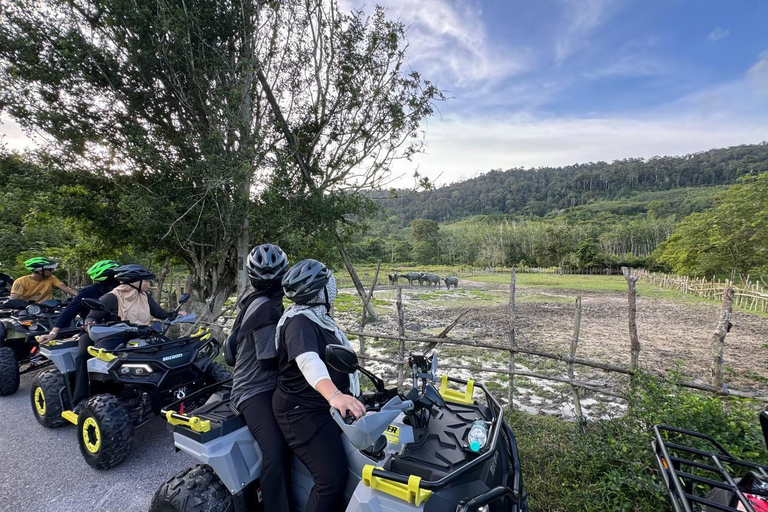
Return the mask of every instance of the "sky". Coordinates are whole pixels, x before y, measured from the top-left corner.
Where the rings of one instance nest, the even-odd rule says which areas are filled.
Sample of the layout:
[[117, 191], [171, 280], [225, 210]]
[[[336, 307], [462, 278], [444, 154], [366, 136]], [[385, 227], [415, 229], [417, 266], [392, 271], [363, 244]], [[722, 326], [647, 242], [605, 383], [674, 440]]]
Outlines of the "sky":
[[[682, 155], [707, 149], [768, 141], [768, 0], [481, 0], [339, 0], [344, 8], [363, 8], [369, 13], [377, 2], [408, 27], [408, 65], [438, 85], [450, 99], [437, 105], [436, 114], [422, 125], [427, 149], [410, 162], [398, 162], [395, 167], [396, 185], [406, 185], [415, 170], [440, 185], [477, 176], [492, 169], [567, 165], [594, 161], [662, 155]], [[11, 119], [4, 118], [0, 131], [9, 147], [20, 150], [31, 143]]]

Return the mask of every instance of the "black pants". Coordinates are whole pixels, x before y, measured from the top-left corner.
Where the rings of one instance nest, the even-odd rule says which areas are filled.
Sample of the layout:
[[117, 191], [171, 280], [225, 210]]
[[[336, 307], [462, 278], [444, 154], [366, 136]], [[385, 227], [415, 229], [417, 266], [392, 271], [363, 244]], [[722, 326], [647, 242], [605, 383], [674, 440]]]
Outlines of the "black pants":
[[314, 486], [307, 501], [306, 512], [337, 512], [344, 509], [345, 502], [344, 495], [348, 474], [348, 466], [338, 427], [333, 420], [327, 408], [321, 409], [308, 409], [289, 401], [279, 390], [274, 393], [273, 402], [274, 414], [288, 445], [310, 472], [314, 480]]
[[288, 512], [292, 509], [291, 505], [292, 499], [290, 459], [290, 452], [272, 410], [272, 399], [273, 391], [260, 393], [249, 398], [240, 404], [238, 408], [244, 417], [250, 431], [258, 443], [263, 457], [260, 480], [262, 492], [264, 511]]
[[[93, 346], [94, 343], [87, 333], [83, 333], [78, 340], [78, 350], [76, 360], [76, 371], [75, 388], [73, 394], [73, 402], [71, 405], [74, 407], [80, 402], [89, 398], [89, 383], [87, 367], [87, 360], [92, 357], [87, 352], [88, 347]], [[96, 346], [99, 348], [113, 349], [125, 341], [125, 339], [119, 338], [111, 338], [100, 341]]]

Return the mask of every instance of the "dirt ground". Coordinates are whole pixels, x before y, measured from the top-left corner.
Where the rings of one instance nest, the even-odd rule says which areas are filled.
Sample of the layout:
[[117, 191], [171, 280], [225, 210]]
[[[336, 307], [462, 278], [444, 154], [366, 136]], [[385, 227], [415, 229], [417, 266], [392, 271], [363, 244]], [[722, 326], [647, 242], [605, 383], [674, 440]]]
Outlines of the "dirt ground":
[[[582, 295], [583, 309], [577, 357], [627, 367], [630, 359], [626, 293], [517, 286], [516, 335], [519, 346], [562, 354], [568, 354], [573, 327], [575, 295]], [[639, 296], [637, 303], [637, 320], [641, 346], [640, 365], [657, 372], [665, 372], [677, 368], [688, 380], [708, 384], [712, 354], [712, 336], [718, 320], [720, 307], [716, 303]], [[459, 290], [452, 291], [403, 286], [406, 334], [417, 336], [435, 336], [465, 308], [471, 309], [450, 333], [449, 338], [503, 345], [507, 345], [509, 338], [509, 286], [462, 279]], [[730, 389], [768, 395], [768, 317], [734, 311], [732, 331], [727, 336], [724, 356], [726, 382]], [[570, 387], [566, 384], [516, 376], [515, 406], [529, 411], [564, 416], [573, 415]], [[437, 350], [441, 363], [476, 366], [474, 371], [458, 369], [451, 370], [452, 375], [477, 377], [478, 368], [507, 369], [508, 354], [492, 350], [443, 344]], [[395, 335], [398, 330], [394, 287], [380, 286], [375, 293], [378, 321], [367, 326], [366, 331]], [[518, 355], [516, 359], [517, 368], [562, 377], [567, 377], [566, 364], [548, 359]], [[621, 411], [624, 403], [599, 394], [582, 392], [582, 404], [588, 415], [603, 415]], [[576, 365], [575, 378], [612, 389], [627, 382], [627, 377]], [[394, 358], [397, 342], [367, 339], [367, 355]], [[360, 330], [360, 306], [337, 312], [340, 324], [349, 330]], [[482, 377], [500, 397], [506, 397], [507, 375], [484, 373]], [[370, 367], [392, 379], [395, 373], [390, 365], [371, 363]], [[407, 344], [405, 352], [418, 351], [421, 347]]]

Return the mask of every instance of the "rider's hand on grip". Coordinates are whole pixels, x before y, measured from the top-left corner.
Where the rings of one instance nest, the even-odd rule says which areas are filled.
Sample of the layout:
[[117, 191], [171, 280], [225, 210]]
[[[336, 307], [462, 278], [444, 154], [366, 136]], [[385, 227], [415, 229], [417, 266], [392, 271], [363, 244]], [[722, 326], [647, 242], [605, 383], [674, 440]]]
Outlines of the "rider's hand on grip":
[[365, 406], [355, 398], [344, 393], [334, 396], [330, 402], [331, 406], [338, 410], [348, 424], [346, 417], [351, 414], [355, 418], [360, 418], [366, 414]]

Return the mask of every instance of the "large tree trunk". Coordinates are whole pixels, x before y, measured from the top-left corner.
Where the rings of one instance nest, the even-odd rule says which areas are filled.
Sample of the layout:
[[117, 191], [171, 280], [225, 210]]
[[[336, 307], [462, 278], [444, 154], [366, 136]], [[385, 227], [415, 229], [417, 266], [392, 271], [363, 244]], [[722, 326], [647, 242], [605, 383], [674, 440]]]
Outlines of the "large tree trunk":
[[233, 248], [225, 254], [220, 254], [219, 259], [215, 261], [209, 260], [198, 260], [196, 265], [191, 270], [191, 275], [189, 281], [189, 286], [185, 287], [185, 293], [190, 293], [191, 297], [184, 309], [197, 315], [197, 323], [210, 326], [216, 338], [223, 341], [222, 331], [217, 321], [227, 300], [237, 289], [237, 275], [228, 261], [236, 256], [237, 250]]

